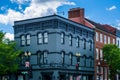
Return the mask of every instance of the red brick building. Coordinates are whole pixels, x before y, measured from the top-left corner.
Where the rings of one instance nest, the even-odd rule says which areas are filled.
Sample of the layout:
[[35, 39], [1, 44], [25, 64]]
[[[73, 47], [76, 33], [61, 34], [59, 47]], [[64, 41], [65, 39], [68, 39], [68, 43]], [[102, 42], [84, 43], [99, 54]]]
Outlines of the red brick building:
[[116, 38], [115, 33], [116, 35], [115, 30], [116, 32], [115, 28], [112, 27], [108, 25], [102, 25], [90, 20], [85, 18], [84, 15], [84, 9], [82, 8], [72, 8], [74, 9], [70, 9], [68, 13], [68, 18], [73, 21], [80, 23], [91, 28], [94, 28], [95, 32], [95, 34], [96, 34], [94, 39], [95, 43], [95, 50], [94, 48], [95, 52], [95, 59], [94, 57], [95, 61], [95, 69], [94, 67], [95, 71], [94, 80], [108, 80], [108, 68], [107, 63], [103, 60], [103, 56], [102, 49], [105, 43], [106, 44], [115, 44], [116, 42]]

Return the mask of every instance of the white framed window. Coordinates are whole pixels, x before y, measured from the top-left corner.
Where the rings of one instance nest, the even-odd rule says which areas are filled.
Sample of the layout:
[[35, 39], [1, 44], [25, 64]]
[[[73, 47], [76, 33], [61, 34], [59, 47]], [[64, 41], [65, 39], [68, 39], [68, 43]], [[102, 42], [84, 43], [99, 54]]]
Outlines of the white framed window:
[[113, 44], [115, 44], [115, 39], [113, 39]]
[[25, 36], [23, 34], [21, 37], [21, 46], [25, 46]]
[[83, 39], [83, 48], [86, 49], [86, 39]]
[[76, 40], [76, 47], [79, 47], [79, 37], [77, 37]]
[[48, 43], [48, 33], [46, 32], [44, 32], [43, 36], [44, 40], [43, 38], [44, 42], [44, 43]]
[[63, 33], [61, 33], [61, 44], [64, 44], [65, 40], [65, 34]]
[[99, 52], [97, 47], [96, 49], [96, 58], [98, 61], [99, 57]]
[[104, 44], [106, 44], [107, 43], [106, 36], [105, 34], [104, 36]]
[[96, 32], [96, 41], [98, 41], [98, 36], [99, 38], [98, 32]]
[[43, 42], [43, 38], [42, 33], [38, 33], [38, 44], [44, 43]]
[[72, 35], [69, 35], [69, 45], [72, 46]]
[[44, 58], [48, 57], [47, 56], [47, 51], [45, 51], [44, 54]]
[[110, 44], [110, 37], [108, 35], [108, 44]]
[[100, 59], [103, 60], [103, 52], [100, 48]]
[[89, 41], [89, 49], [91, 52], [92, 48], [92, 41]]
[[100, 40], [101, 44], [103, 41], [103, 37], [101, 33], [100, 34]]
[[30, 45], [30, 34], [27, 34], [26, 37], [26, 45]]

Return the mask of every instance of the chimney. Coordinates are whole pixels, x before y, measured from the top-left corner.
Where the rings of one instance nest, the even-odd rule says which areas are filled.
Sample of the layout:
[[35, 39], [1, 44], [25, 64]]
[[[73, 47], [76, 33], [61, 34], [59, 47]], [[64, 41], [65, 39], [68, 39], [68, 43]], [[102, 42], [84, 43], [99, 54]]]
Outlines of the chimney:
[[69, 10], [68, 13], [68, 18], [73, 21], [83, 24], [84, 24], [84, 8], [73, 8]]

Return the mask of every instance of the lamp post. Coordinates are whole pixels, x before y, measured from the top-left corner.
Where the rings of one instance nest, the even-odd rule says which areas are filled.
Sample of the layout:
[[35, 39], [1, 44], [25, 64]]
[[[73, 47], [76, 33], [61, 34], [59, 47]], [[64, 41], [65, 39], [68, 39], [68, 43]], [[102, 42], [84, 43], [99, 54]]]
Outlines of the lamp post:
[[76, 67], [77, 71], [79, 69], [80, 61], [80, 53], [78, 53], [80, 52], [76, 53], [77, 62]]
[[25, 66], [27, 69], [27, 75], [28, 73], [27, 79], [29, 80], [29, 71], [30, 63], [29, 58], [31, 55], [32, 54], [28, 51], [24, 53], [24, 54], [26, 58]]

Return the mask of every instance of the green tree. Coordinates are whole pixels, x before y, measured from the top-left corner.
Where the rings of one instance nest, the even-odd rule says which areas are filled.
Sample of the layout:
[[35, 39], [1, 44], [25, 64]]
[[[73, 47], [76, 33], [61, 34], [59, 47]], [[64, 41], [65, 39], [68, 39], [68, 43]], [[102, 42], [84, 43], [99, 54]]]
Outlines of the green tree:
[[114, 80], [114, 78], [116, 74], [116, 72], [117, 74], [119, 69], [120, 71], [120, 49], [118, 48], [119, 47], [113, 44], [107, 44], [105, 45], [104, 45], [103, 49], [104, 59], [107, 63], [109, 67], [110, 73], [110, 79], [113, 80]]
[[16, 72], [18, 68], [18, 64], [19, 54], [22, 52], [18, 50], [15, 50], [15, 42], [10, 42], [9, 39], [5, 39], [4, 37], [5, 33], [4, 34], [1, 30], [0, 33], [0, 75], [11, 73], [15, 72], [15, 70]]

